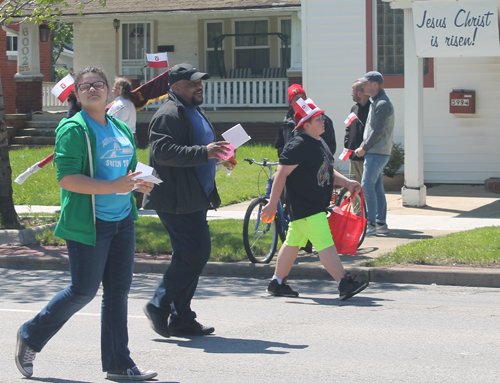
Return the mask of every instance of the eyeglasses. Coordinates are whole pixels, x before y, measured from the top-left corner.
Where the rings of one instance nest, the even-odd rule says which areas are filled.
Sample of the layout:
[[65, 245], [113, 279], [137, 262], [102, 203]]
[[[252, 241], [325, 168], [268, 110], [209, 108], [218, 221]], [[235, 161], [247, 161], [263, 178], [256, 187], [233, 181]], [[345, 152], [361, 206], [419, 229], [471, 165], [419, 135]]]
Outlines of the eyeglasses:
[[103, 81], [95, 81], [97, 82], [89, 83], [84, 83], [78, 84], [78, 89], [83, 92], [89, 91], [92, 86], [95, 90], [100, 90], [104, 88], [106, 85], [107, 84]]

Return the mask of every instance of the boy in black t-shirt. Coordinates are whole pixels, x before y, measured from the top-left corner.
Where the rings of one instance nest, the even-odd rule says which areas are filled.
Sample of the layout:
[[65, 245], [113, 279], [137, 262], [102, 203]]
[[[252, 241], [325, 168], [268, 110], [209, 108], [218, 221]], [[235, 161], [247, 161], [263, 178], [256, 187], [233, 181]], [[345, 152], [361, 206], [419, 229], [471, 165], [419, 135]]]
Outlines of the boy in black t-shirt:
[[285, 183], [287, 188], [287, 203], [291, 220], [286, 239], [279, 252], [274, 275], [267, 290], [273, 296], [299, 296], [285, 282], [300, 249], [310, 240], [319, 254], [320, 259], [325, 268], [337, 282], [341, 300], [346, 300], [368, 287], [368, 281], [355, 281], [343, 267], [333, 241], [326, 214], [326, 209], [330, 203], [334, 183], [348, 188], [351, 193], [358, 193], [361, 189], [360, 184], [343, 176], [333, 168], [333, 157], [324, 141], [319, 137], [324, 131], [323, 111], [317, 107], [311, 99], [297, 101], [294, 106], [297, 125], [296, 129], [303, 129], [303, 134], [292, 138], [283, 149], [268, 204], [262, 210], [261, 217], [267, 222], [272, 220], [277, 209], [277, 204]]

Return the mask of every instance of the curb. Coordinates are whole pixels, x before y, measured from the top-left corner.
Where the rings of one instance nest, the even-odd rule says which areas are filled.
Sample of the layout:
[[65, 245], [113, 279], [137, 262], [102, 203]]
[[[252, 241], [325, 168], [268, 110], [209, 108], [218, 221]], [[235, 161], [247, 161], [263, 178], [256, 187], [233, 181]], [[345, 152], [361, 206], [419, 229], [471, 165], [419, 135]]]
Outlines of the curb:
[[[500, 287], [500, 269], [445, 267], [424, 268], [420, 267], [396, 267], [392, 268], [376, 267], [345, 267], [348, 271], [360, 278], [368, 279], [370, 282], [383, 283], [427, 284], [484, 287]], [[245, 262], [237, 263], [208, 262], [201, 276], [215, 276], [261, 278], [271, 278], [274, 270], [274, 265], [264, 264], [254, 264]], [[45, 256], [47, 257], [31, 256], [0, 256], [0, 268], [36, 270], [53, 270], [66, 271], [70, 268], [68, 258]], [[292, 268], [292, 279], [305, 279], [332, 280], [331, 276], [321, 266], [300, 264]], [[136, 260], [134, 264], [134, 273], [154, 273], [163, 274], [169, 265], [171, 261], [159, 260]]]
[[36, 245], [40, 242], [36, 239], [36, 235], [40, 234], [47, 229], [53, 230], [56, 227], [57, 223], [50, 224], [38, 226], [32, 228], [17, 230], [0, 230], [0, 245], [15, 246]]

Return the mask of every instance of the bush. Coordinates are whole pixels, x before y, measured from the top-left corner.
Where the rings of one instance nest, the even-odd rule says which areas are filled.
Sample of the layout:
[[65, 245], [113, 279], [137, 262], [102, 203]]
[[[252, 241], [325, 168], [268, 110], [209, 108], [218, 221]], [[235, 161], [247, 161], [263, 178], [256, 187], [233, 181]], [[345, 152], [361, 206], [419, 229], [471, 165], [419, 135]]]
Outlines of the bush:
[[59, 68], [55, 70], [55, 82], [58, 82], [63, 78], [68, 75], [69, 71], [63, 68]]
[[383, 170], [383, 174], [391, 178], [395, 177], [394, 176], [403, 165], [404, 163], [404, 151], [403, 147], [401, 143], [394, 143], [390, 157], [388, 162]]

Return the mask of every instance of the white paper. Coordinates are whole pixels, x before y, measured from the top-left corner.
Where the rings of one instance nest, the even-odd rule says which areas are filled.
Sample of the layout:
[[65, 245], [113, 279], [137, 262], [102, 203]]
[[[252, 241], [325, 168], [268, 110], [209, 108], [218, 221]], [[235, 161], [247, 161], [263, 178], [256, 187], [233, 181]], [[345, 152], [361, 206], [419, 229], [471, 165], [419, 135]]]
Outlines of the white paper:
[[[138, 162], [135, 171], [139, 171], [143, 172], [139, 175], [133, 178], [133, 180], [140, 180], [153, 183], [157, 185], [163, 182], [162, 180], [152, 175], [153, 168], [140, 162]], [[118, 195], [125, 195], [130, 193], [115, 193]], [[138, 189], [138, 187], [134, 186], [133, 190], [134, 190]]]
[[242, 124], [238, 124], [221, 134], [224, 139], [224, 140], [230, 143], [234, 146], [235, 149], [242, 145], [246, 142], [250, 140], [251, 138], [246, 132], [241, 125]]

